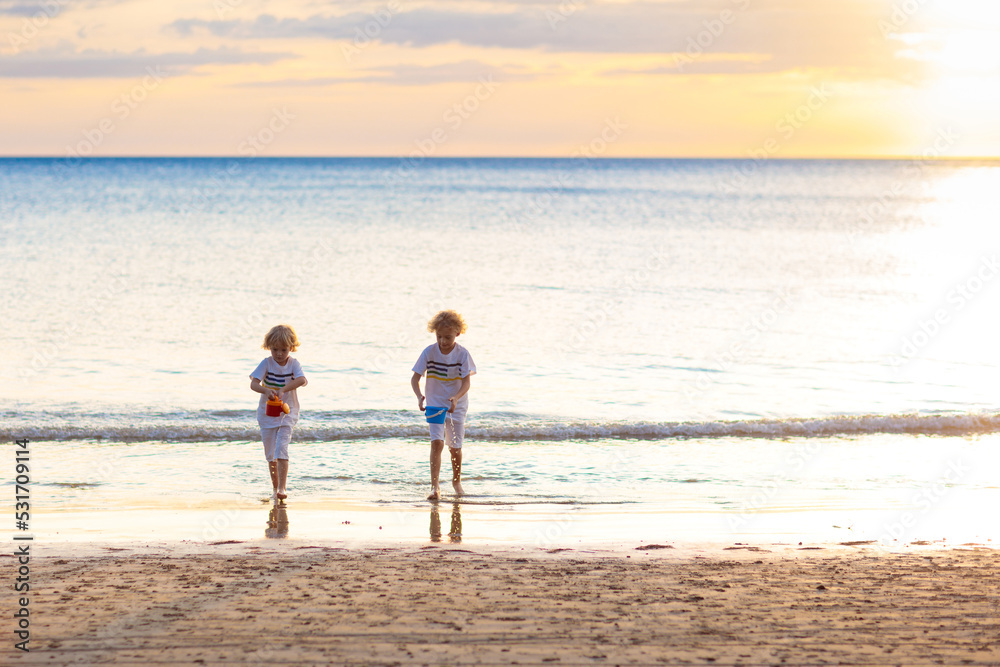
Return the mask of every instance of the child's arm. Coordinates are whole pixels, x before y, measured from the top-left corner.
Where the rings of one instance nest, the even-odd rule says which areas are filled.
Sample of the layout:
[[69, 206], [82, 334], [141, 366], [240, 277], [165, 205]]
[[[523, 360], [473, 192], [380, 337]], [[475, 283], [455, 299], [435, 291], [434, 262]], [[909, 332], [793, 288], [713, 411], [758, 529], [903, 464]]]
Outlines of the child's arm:
[[294, 379], [290, 382], [276, 391], [276, 395], [280, 398], [285, 393], [306, 385], [307, 383], [305, 376], [301, 376]]
[[414, 372], [411, 378], [411, 387], [418, 400], [418, 409], [422, 412], [424, 409], [424, 402], [425, 398], [420, 389], [420, 380], [422, 376], [421, 374]]
[[259, 378], [252, 378], [250, 386], [251, 390], [257, 393], [263, 394], [269, 398], [270, 396], [275, 394], [273, 389], [262, 384]]
[[461, 387], [457, 393], [449, 399], [451, 406], [448, 412], [454, 412], [458, 400], [468, 393], [471, 387], [471, 375], [466, 375], [462, 380]]

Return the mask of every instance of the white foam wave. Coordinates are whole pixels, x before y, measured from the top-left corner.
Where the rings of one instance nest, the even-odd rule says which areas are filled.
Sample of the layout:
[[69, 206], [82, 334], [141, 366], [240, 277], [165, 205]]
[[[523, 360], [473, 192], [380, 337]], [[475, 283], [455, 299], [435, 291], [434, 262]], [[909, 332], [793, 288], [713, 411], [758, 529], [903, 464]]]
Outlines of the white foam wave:
[[[722, 438], [749, 438], [760, 439], [811, 438], [870, 434], [961, 435], [1000, 432], [1000, 414], [980, 413], [976, 414], [922, 414], [841, 416], [800, 419], [767, 419], [735, 421], [668, 422], [588, 421], [532, 419], [524, 416], [489, 416], [468, 422], [465, 436], [470, 439], [513, 442], [532, 441]], [[187, 442], [214, 441], [257, 441], [260, 433], [252, 418], [244, 416], [220, 419], [215, 412], [210, 420], [198, 415], [118, 416], [112, 419], [66, 415], [33, 420], [22, 415], [17, 419], [4, 419], [0, 426], [0, 439], [7, 442], [22, 438], [38, 441], [94, 440], [112, 442], [177, 441]], [[347, 414], [327, 415], [300, 421], [295, 430], [295, 441], [322, 441], [399, 438], [427, 438], [426, 425], [420, 420], [393, 413], [359, 413], [353, 416]]]

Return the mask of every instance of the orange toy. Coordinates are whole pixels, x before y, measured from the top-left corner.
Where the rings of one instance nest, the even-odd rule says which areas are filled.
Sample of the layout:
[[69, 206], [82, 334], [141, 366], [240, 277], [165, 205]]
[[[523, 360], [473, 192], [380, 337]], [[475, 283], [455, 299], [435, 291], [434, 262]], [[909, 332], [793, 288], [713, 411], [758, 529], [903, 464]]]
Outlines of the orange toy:
[[266, 415], [274, 417], [284, 414], [289, 414], [290, 408], [287, 403], [283, 402], [281, 398], [275, 396], [267, 400], [266, 407]]

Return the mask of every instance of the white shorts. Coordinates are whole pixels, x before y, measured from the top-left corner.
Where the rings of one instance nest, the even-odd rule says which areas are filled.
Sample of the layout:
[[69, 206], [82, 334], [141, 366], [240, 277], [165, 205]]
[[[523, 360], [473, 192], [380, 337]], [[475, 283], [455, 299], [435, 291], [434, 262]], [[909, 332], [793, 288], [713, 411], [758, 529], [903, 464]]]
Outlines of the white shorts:
[[432, 423], [428, 424], [430, 431], [430, 436], [431, 440], [444, 440], [448, 447], [454, 449], [461, 449], [464, 439], [464, 422], [455, 421], [449, 415], [444, 424], [436, 424]]
[[288, 449], [291, 437], [292, 428], [290, 424], [272, 428], [261, 427], [261, 437], [263, 442], [266, 460], [270, 462], [280, 459], [288, 460]]

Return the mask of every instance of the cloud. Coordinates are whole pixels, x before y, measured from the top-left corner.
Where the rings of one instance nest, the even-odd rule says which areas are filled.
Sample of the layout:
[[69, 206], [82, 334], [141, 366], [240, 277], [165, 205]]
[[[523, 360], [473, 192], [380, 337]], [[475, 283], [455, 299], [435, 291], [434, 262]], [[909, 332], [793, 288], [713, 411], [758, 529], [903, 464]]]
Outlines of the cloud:
[[371, 68], [366, 69], [356, 75], [345, 76], [286, 79], [270, 81], [256, 81], [237, 84], [237, 87], [264, 87], [327, 86], [354, 83], [377, 83], [408, 86], [462, 82], [475, 83], [485, 81], [505, 82], [529, 80], [539, 77], [538, 73], [530, 72], [524, 67], [513, 65], [500, 67], [473, 60], [425, 66], [415, 65], [401, 65]]
[[145, 75], [148, 67], [171, 74], [183, 73], [199, 66], [215, 64], [269, 64], [279, 60], [298, 57], [289, 53], [251, 53], [228, 47], [213, 49], [200, 48], [192, 53], [147, 53], [144, 49], [130, 53], [94, 50], [75, 51], [66, 47], [26, 52], [0, 59], [0, 78], [125, 78]]
[[586, 2], [582, 0], [563, 0], [559, 3], [489, 6], [482, 12], [465, 6], [428, 5], [407, 11], [378, 10], [371, 13], [354, 12], [343, 15], [315, 15], [304, 18], [280, 18], [268, 13], [249, 20], [224, 21], [181, 18], [168, 28], [185, 36], [205, 32], [222, 38], [264, 40], [289, 39], [367, 40], [416, 48], [452, 43], [471, 47], [536, 50], [558, 53], [673, 54], [755, 54], [759, 65], [749, 65], [747, 59], [730, 59], [731, 68], [708, 58], [690, 71], [741, 73], [823, 67], [846, 69], [872, 76], [905, 77], [913, 68], [900, 63], [898, 43], [885, 39], [878, 29], [878, 22], [891, 14], [890, 0], [839, 0], [825, 3], [784, 0], [679, 0], [652, 2]]
[[51, 17], [59, 13], [68, 4], [68, 0], [53, 0], [30, 2], [32, 1], [13, 2], [4, 0], [0, 0], [0, 15], [31, 17], [41, 14]]
[[575, 15], [564, 16], [556, 9], [532, 6], [503, 12], [480, 12], [423, 8], [393, 14], [387, 11], [383, 14], [354, 13], [338, 16], [315, 15], [307, 18], [278, 18], [267, 13], [249, 21], [228, 21], [185, 19], [175, 21], [168, 27], [185, 37], [202, 30], [215, 36], [244, 39], [311, 38], [350, 40], [357, 37], [419, 48], [446, 43], [458, 43], [469, 46], [526, 49], [539, 48], [556, 51], [635, 52], [662, 51], [665, 41], [663, 24], [678, 24], [685, 14], [663, 5], [643, 6], [628, 5], [579, 10], [579, 18]]
[[117, 4], [123, 0], [0, 0], [0, 15], [31, 17], [42, 15], [51, 18], [72, 7], [84, 6], [84, 1], [89, 6], [108, 4]]
[[0, 3], [0, 15], [29, 17], [41, 13], [47, 13], [44, 9], [39, 6], [30, 4], [10, 3]]

